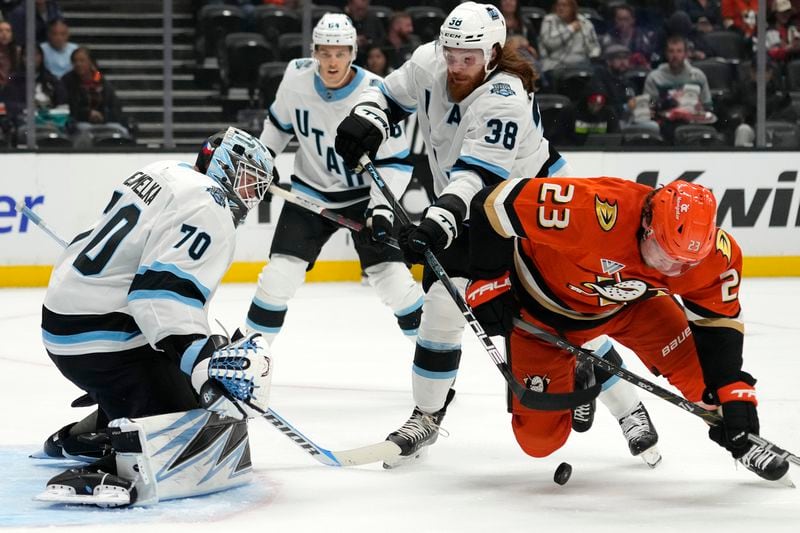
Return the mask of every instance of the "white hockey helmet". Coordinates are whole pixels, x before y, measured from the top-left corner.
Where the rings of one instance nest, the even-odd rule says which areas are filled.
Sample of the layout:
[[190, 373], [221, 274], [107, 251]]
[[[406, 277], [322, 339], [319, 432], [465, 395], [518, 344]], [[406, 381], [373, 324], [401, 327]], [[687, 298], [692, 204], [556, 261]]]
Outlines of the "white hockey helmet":
[[446, 18], [440, 29], [439, 44], [444, 47], [467, 49], [479, 49], [483, 50], [487, 73], [489, 72], [488, 65], [492, 58], [492, 51], [496, 43], [501, 47], [505, 45], [507, 31], [505, 18], [496, 6], [489, 4], [481, 4], [469, 1], [461, 4], [454, 8]]
[[351, 63], [356, 60], [357, 50], [357, 33], [350, 19], [347, 15], [339, 13], [325, 13], [314, 28], [312, 34], [312, 55], [318, 45], [351, 46]]

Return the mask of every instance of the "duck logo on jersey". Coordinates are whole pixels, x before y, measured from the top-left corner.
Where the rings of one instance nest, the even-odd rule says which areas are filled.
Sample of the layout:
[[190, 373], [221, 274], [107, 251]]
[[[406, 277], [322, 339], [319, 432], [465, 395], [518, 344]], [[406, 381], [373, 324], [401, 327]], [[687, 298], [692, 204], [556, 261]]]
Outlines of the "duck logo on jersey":
[[716, 248], [727, 260], [730, 265], [732, 254], [732, 244], [730, 238], [727, 233], [720, 229], [718, 229], [716, 239]]
[[532, 391], [542, 393], [546, 392], [552, 379], [547, 376], [531, 375], [526, 375], [524, 379], [524, 384], [526, 388]]
[[226, 194], [221, 188], [215, 187], [207, 187], [206, 190], [209, 193], [216, 203], [222, 207], [224, 207], [226, 202]]
[[596, 282], [583, 282], [581, 287], [568, 283], [569, 288], [579, 294], [589, 297], [598, 297], [598, 306], [626, 304], [644, 298], [648, 298], [666, 290], [665, 288], [659, 288], [651, 287], [643, 281], [636, 279], [623, 280], [618, 272], [611, 277], [597, 276]]
[[501, 96], [507, 97], [516, 94], [509, 84], [505, 83], [494, 83], [491, 88], [490, 94], [497, 94]]
[[618, 206], [616, 202], [612, 203], [606, 200], [602, 200], [599, 196], [595, 195], [595, 210], [598, 222], [602, 230], [608, 233], [615, 225], [617, 220]]

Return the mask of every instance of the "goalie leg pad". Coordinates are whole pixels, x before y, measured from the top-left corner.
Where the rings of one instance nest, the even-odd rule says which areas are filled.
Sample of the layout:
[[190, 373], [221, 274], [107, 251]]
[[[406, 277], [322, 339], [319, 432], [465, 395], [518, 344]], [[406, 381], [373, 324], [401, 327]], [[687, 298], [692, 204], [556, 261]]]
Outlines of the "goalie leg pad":
[[364, 269], [370, 284], [377, 293], [383, 304], [391, 308], [397, 318], [398, 324], [403, 332], [409, 339], [413, 340], [417, 334], [421, 319], [423, 300], [423, 294], [420, 287], [413, 278], [410, 271], [402, 262], [383, 262]]
[[287, 302], [294, 297], [295, 293], [305, 280], [305, 273], [309, 263], [301, 258], [280, 254], [273, 254], [259, 276], [258, 287], [248, 312], [246, 323], [250, 330], [259, 332], [270, 344], [282, 327], [287, 311]]
[[[412, 385], [415, 403], [423, 412], [432, 413], [439, 411], [445, 404], [448, 392], [454, 383], [459, 365], [461, 352], [461, 341], [465, 324], [465, 319], [443, 285], [437, 281], [429, 288], [424, 298], [423, 313], [418, 335], [412, 373]], [[468, 280], [463, 278], [452, 278], [462, 295]]]
[[239, 421], [201, 409], [168, 414], [132, 420], [123, 418], [111, 422], [113, 446], [116, 452], [117, 476], [133, 481], [138, 493], [135, 505], [149, 505], [165, 500], [209, 494], [246, 484], [251, 480], [252, 472], [246, 420]]

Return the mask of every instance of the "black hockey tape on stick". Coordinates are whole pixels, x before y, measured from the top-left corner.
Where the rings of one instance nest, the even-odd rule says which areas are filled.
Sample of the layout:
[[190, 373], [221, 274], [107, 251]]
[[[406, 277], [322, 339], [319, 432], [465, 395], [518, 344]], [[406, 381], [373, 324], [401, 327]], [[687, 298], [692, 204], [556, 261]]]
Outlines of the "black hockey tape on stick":
[[[361, 223], [343, 216], [308, 199], [274, 184], [269, 186], [269, 192], [275, 196], [279, 197], [288, 202], [304, 208], [355, 232], [361, 232], [366, 227]], [[396, 239], [391, 237], [386, 240], [386, 244], [396, 249], [400, 249]]]
[[[472, 312], [470, 308], [434, 254], [429, 249], [424, 252], [425, 261], [446, 289], [466, 320], [468, 324], [505, 379], [512, 392], [523, 406], [533, 409], [551, 411], [571, 409], [590, 402], [600, 394], [601, 383], [589, 388], [568, 393], [543, 393], [530, 390], [517, 380], [501, 354]], [[400, 223], [404, 226], [410, 224], [410, 219], [404, 209], [380, 175], [368, 155], [363, 155], [359, 162], [363, 170], [367, 171], [393, 209]]]
[[[251, 405], [249, 406], [262, 413], [261, 417], [272, 425], [320, 463], [329, 466], [341, 467], [391, 461], [394, 457], [399, 456], [401, 449], [391, 441], [383, 441], [358, 448], [336, 451], [326, 449], [312, 441], [271, 408], [263, 411]], [[17, 207], [32, 220], [32, 221], [63, 247], [67, 248], [67, 242], [62, 239], [37, 215], [31, 216], [25, 210], [33, 214], [26, 206]], [[72, 406], [85, 399], [82, 397], [74, 402]]]
[[[709, 411], [662, 387], [600, 357], [592, 352], [579, 347], [558, 336], [545, 331], [534, 324], [515, 317], [513, 321], [514, 326], [562, 349], [582, 360], [588, 361], [593, 365], [621, 378], [686, 411], [702, 419], [711, 425], [719, 425], [722, 421], [722, 417], [714, 411]], [[800, 458], [788, 451], [781, 448], [760, 436], [752, 433], [747, 433], [748, 440], [771, 451], [779, 457], [800, 466]]]

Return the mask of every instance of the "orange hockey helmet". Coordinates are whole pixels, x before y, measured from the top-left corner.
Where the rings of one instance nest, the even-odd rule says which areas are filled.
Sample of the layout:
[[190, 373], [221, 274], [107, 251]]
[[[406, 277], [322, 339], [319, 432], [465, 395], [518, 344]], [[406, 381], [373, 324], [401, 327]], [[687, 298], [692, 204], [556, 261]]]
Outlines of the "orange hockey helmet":
[[650, 218], [645, 225], [645, 240], [653, 238], [662, 252], [670, 259], [676, 263], [692, 265], [702, 261], [709, 253], [713, 246], [716, 227], [716, 201], [710, 190], [700, 185], [679, 180], [671, 183], [656, 191], [651, 198], [650, 207]]

